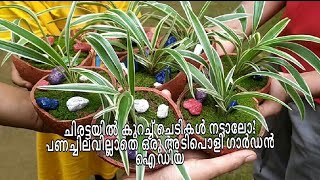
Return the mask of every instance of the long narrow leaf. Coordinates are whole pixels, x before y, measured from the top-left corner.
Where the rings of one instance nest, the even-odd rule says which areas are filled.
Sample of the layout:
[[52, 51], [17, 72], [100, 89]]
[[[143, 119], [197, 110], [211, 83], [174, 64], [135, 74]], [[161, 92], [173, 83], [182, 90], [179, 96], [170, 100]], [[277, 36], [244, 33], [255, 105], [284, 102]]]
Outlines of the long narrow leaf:
[[102, 94], [115, 95], [120, 93], [112, 88], [108, 88], [110, 87], [95, 84], [81, 83], [71, 83], [69, 84], [52, 85], [44, 86], [39, 86], [36, 88], [40, 89], [45, 90], [54, 90], [65, 91], [78, 92], [97, 93]]
[[255, 33], [258, 28], [260, 21], [262, 17], [263, 11], [265, 4], [265, 2], [263, 1], [255, 1], [254, 4], [253, 22], [252, 32]]
[[128, 53], [127, 57], [128, 67], [128, 80], [130, 92], [133, 97], [135, 97], [135, 65], [134, 58], [133, 49], [130, 36], [130, 32], [128, 32], [127, 35], [127, 47], [128, 47], [127, 51]]
[[259, 120], [265, 129], [269, 132], [269, 130], [266, 122], [264, 117], [261, 114], [261, 113], [254, 109], [249, 107], [240, 105], [235, 105], [237, 106], [232, 107], [237, 110], [242, 111], [253, 116]]
[[[123, 129], [128, 120], [129, 112], [130, 112], [133, 105], [133, 102], [134, 100], [130, 93], [126, 91], [127, 92], [122, 93], [119, 97], [117, 105], [117, 111], [116, 116], [117, 122], [118, 136], [118, 140], [121, 141], [126, 137], [123, 137], [122, 132]], [[128, 175], [130, 174], [129, 167], [129, 162], [128, 155], [127, 151], [123, 151], [119, 149], [119, 150], [124, 167], [127, 174]]]

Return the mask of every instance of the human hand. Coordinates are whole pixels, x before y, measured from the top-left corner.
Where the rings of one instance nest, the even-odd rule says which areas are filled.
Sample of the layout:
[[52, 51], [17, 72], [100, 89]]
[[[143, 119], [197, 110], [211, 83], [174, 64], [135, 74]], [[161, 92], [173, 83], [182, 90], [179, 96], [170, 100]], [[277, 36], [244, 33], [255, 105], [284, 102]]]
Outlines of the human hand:
[[[208, 158], [206, 154], [202, 152], [194, 151], [188, 151], [184, 152], [185, 160], [184, 165], [192, 180], [196, 180], [211, 179], [213, 178], [234, 170], [238, 168], [245, 163], [250, 162], [256, 159], [256, 155], [254, 151], [250, 150], [240, 150], [229, 154], [214, 158]], [[165, 167], [153, 172], [145, 173], [144, 179], [148, 180], [148, 179], [152, 180], [161, 179], [170, 179], [174, 180], [179, 179], [183, 179], [180, 173], [174, 165], [169, 166]], [[135, 179], [135, 174], [130, 174], [130, 176], [122, 178], [125, 180]]]
[[[215, 41], [217, 42], [213, 42], [213, 45], [219, 56], [220, 56], [234, 52], [235, 48], [234, 44], [229, 41], [225, 40], [222, 39], [217, 36], [215, 36]], [[213, 28], [208, 28], [206, 29], [207, 33], [219, 30], [217, 27], [211, 27]]]
[[11, 75], [13, 83], [21, 87], [27, 88], [28, 90], [32, 90], [31, 89], [33, 85], [29, 82], [25, 80], [21, 77], [14, 64], [12, 62], [11, 65], [11, 69], [12, 67], [11, 74]]
[[[270, 100], [266, 100], [260, 105], [259, 106], [259, 110], [262, 115], [266, 118], [274, 116], [281, 112], [282, 106], [282, 105], [276, 102]], [[286, 103], [287, 101], [288, 103], [289, 96], [284, 89], [278, 80], [272, 78], [270, 88], [269, 95], [273, 96]], [[281, 76], [291, 79], [291, 78], [290, 74], [280, 72]]]

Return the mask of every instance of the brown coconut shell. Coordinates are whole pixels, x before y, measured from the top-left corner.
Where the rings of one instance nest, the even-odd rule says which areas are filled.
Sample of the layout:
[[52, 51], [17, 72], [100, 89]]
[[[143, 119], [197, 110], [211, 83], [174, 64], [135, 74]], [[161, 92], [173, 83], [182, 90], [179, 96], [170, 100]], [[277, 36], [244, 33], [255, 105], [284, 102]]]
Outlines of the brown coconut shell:
[[[215, 152], [212, 150], [208, 149], [206, 150], [202, 150], [205, 152], [211, 157], [217, 157], [221, 156], [234, 152], [241, 150], [242, 149], [229, 149], [225, 146], [219, 151], [221, 152]], [[181, 110], [182, 102], [185, 96], [189, 91], [189, 89], [187, 86], [183, 91], [179, 97], [177, 101], [177, 106], [179, 111], [182, 112]], [[199, 142], [205, 143], [205, 139], [200, 135], [196, 134], [192, 134], [191, 136], [190, 134], [190, 139], [193, 138], [194, 138]], [[265, 130], [263, 126], [262, 126], [259, 133], [259, 136], [262, 136], [265, 132]], [[255, 104], [256, 109], [258, 109], [258, 102], [256, 98], [253, 98], [256, 103]], [[195, 85], [194, 87], [196, 88], [200, 86]], [[187, 121], [186, 119], [185, 121]]]
[[[188, 82], [187, 78], [184, 72], [179, 72], [174, 78], [162, 85], [156, 88], [161, 91], [162, 90], [166, 89], [170, 91], [173, 100], [176, 101], [180, 95], [183, 91]], [[200, 69], [202, 68], [200, 64], [192, 60], [188, 59], [186, 59], [186, 61], [192, 64], [196, 67]], [[200, 56], [205, 59], [206, 57], [204, 53], [203, 52]]]
[[[35, 84], [43, 77], [50, 74], [52, 70], [45, 70], [37, 68], [33, 66], [29, 63], [21, 59], [17, 56], [12, 54], [11, 59], [20, 75], [23, 79], [29, 82], [34, 85]], [[95, 58], [93, 50], [91, 50], [86, 58], [83, 60], [79, 66], [91, 66], [93, 61], [94, 56]]]
[[[33, 105], [38, 115], [42, 120], [44, 125], [44, 129], [64, 137], [64, 134], [66, 129], [70, 129], [72, 124], [72, 120], [63, 120], [57, 119], [50, 114], [50, 113], [39, 107], [37, 103], [36, 102], [35, 96], [35, 92], [40, 81], [43, 80], [47, 79], [48, 75], [47, 75], [43, 77], [35, 84], [30, 93], [30, 97]], [[91, 114], [81, 118], [75, 119], [77, 125], [90, 125], [93, 118], [96, 113]], [[109, 71], [108, 73], [107, 69], [103, 69], [98, 67], [85, 66], [81, 66], [79, 67], [84, 68], [92, 70], [102, 71], [106, 71], [109, 75], [114, 86], [116, 85], [116, 81]], [[76, 140], [76, 137], [66, 137], [66, 138], [74, 140]]]
[[[182, 120], [182, 113], [179, 111], [177, 106], [173, 100], [167, 97], [162, 95], [161, 91], [158, 90], [154, 88], [136, 87], [135, 90], [137, 92], [151, 92], [155, 94], [157, 96], [162, 98], [168, 102], [169, 103], [169, 107], [173, 110], [177, 119], [181, 118]], [[97, 152], [98, 156], [104, 160], [105, 161], [119, 168], [124, 169], [124, 165], [123, 163], [116, 160], [111, 157], [109, 157], [105, 156], [105, 152], [103, 151], [99, 151], [101, 152]], [[155, 168], [151, 169], [147, 166], [145, 167], [145, 171], [148, 172], [156, 170], [161, 168], [165, 165], [157, 164], [156, 163]], [[131, 164], [131, 162], [129, 166], [130, 172], [136, 172], [136, 164]], [[94, 120], [93, 119], [92, 124], [96, 124], [96, 120]], [[183, 127], [185, 125], [183, 120]], [[181, 138], [182, 136], [183, 135], [179, 136]]]

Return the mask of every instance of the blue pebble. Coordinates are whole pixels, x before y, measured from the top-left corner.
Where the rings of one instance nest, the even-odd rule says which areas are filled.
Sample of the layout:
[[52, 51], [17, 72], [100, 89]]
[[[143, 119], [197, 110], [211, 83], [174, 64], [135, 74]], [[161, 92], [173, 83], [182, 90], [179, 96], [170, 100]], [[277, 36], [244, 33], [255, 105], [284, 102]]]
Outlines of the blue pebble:
[[95, 65], [96, 67], [100, 67], [101, 63], [101, 60], [99, 56], [97, 55], [96, 54]]
[[233, 100], [229, 105], [227, 109], [228, 111], [231, 107], [232, 108], [237, 105], [238, 105], [238, 104], [237, 100]]
[[166, 82], [168, 82], [171, 78], [171, 68], [169, 67], [167, 68], [165, 68], [158, 73], [156, 74], [155, 79], [156, 77], [156, 82], [163, 84]]
[[47, 111], [49, 110], [53, 110], [57, 109], [59, 105], [59, 101], [55, 99], [51, 99], [46, 97], [39, 97], [41, 98], [36, 98], [36, 103], [43, 109]]
[[136, 150], [132, 150], [128, 149], [128, 158], [132, 160], [135, 160], [136, 158]]
[[164, 45], [164, 47], [166, 47], [176, 42], [178, 40], [173, 36], [171, 34]]
[[60, 84], [66, 79], [64, 73], [63, 75], [64, 69], [61, 67], [57, 67], [56, 69], [55, 67], [49, 75], [47, 79], [51, 85], [55, 85]]
[[259, 75], [253, 75], [252, 78], [253, 80], [260, 81], [263, 79], [263, 76]]

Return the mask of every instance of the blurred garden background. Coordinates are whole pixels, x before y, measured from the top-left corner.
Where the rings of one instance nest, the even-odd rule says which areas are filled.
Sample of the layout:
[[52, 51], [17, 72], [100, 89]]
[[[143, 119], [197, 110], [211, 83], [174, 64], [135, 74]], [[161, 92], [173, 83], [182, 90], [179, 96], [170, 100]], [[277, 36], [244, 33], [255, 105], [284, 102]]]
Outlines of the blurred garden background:
[[[0, 179], [13, 180], [19, 179], [20, 180], [37, 180], [37, 166], [35, 137], [36, 133], [32, 131], [0, 126], [0, 160], [1, 158], [0, 167]], [[213, 17], [231, 12], [239, 5], [240, 1], [219, 1], [215, 2], [212, 2], [206, 13], [207, 16]], [[234, 180], [246, 180], [253, 179], [252, 174], [252, 164], [246, 164], [241, 168], [230, 173], [215, 179], [223, 180], [227, 179]], [[15, 86], [11, 81], [11, 73], [10, 61], [3, 65], [5, 66], [0, 67], [0, 81]], [[281, 16], [281, 12], [259, 29], [262, 35], [279, 20]], [[184, 15], [181, 7], [179, 1], [162, 1], [162, 2], [170, 5], [180, 13]], [[198, 14], [205, 1], [192, 1], [191, 3], [194, 11]], [[0, 51], [0, 63], [5, 54]], [[152, 23], [147, 25], [153, 25]]]

